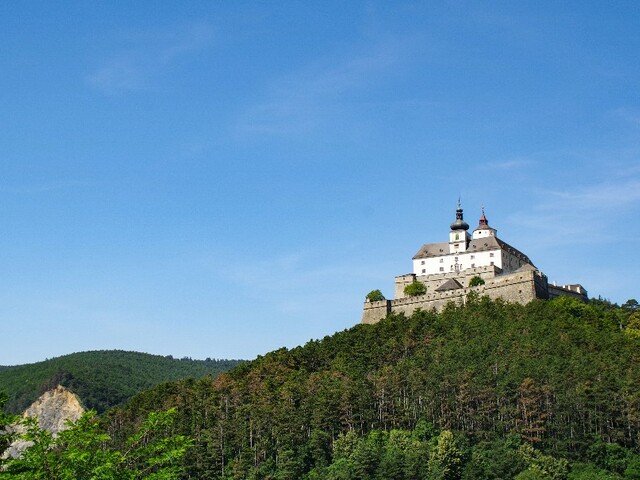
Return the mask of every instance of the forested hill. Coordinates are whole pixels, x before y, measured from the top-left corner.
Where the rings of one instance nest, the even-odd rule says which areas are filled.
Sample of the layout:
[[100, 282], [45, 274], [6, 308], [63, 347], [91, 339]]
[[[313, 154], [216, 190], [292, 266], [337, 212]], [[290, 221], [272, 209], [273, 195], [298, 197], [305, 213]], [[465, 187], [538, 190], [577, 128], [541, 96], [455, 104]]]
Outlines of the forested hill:
[[60, 384], [70, 389], [79, 396], [86, 407], [101, 412], [108, 408], [122, 403], [136, 394], [163, 382], [192, 377], [199, 378], [209, 375], [214, 376], [237, 365], [239, 360], [202, 360], [180, 359], [142, 353], [112, 350], [75, 353], [36, 363], [9, 367], [0, 367], [0, 392], [4, 392], [10, 397], [6, 409], [15, 413], [23, 411], [44, 392]]
[[396, 314], [375, 325], [362, 325], [292, 350], [281, 349], [239, 366], [217, 378], [164, 384], [135, 397], [124, 407], [111, 412], [106, 419], [117, 440], [126, 436], [149, 410], [178, 406], [176, 431], [192, 437], [195, 442], [185, 461], [183, 478], [328, 479], [575, 479], [640, 478], [640, 314], [598, 300], [587, 304], [564, 298], [553, 301], [535, 301], [525, 306], [472, 298], [465, 307], [451, 306], [439, 314], [421, 311], [408, 318]]

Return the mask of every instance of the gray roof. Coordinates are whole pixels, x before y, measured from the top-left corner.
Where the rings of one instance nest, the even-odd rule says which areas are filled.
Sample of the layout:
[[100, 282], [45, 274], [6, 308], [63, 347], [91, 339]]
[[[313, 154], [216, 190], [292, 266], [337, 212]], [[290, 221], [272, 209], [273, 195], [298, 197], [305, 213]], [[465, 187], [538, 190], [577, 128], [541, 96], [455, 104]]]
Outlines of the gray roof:
[[[494, 236], [489, 236], [479, 239], [471, 240], [466, 252], [457, 252], [459, 253], [489, 251], [500, 249], [507, 251], [521, 260], [525, 263], [533, 265], [530, 259], [521, 252], [510, 245]], [[448, 241], [440, 243], [424, 244], [419, 251], [414, 255], [413, 259], [436, 257], [450, 254]]]
[[516, 270], [516, 272], [534, 271], [538, 270], [532, 265], [533, 264], [527, 263], [525, 264]]
[[436, 289], [434, 290], [438, 292], [439, 292], [443, 291], [454, 290], [463, 288], [463, 286], [456, 280], [452, 278], [446, 281]]

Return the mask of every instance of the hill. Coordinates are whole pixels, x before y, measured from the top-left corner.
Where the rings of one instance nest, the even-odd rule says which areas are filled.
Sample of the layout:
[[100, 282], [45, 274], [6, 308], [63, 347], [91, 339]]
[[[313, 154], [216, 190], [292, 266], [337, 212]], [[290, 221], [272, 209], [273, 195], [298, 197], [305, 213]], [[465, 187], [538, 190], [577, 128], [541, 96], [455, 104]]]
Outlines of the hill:
[[112, 350], [75, 353], [31, 364], [6, 367], [0, 367], [0, 391], [8, 394], [7, 411], [15, 413], [23, 411], [44, 392], [60, 384], [70, 389], [80, 397], [86, 407], [100, 412], [124, 402], [136, 394], [163, 382], [172, 381], [185, 378], [201, 378], [209, 375], [214, 376], [237, 365], [239, 360], [202, 360], [180, 359], [142, 353]]
[[281, 349], [241, 365], [215, 379], [190, 380], [160, 385], [131, 399], [125, 406], [111, 411], [105, 420], [117, 443], [123, 440], [149, 411], [176, 406], [179, 412], [174, 428], [195, 440], [184, 464], [184, 478], [381, 479], [587, 479], [640, 478], [640, 332], [637, 314], [599, 300], [585, 304], [566, 298], [550, 301], [535, 301], [525, 306], [471, 297], [465, 307], [448, 306], [442, 313], [419, 311], [409, 318], [394, 314], [375, 325], [361, 325], [291, 350]]

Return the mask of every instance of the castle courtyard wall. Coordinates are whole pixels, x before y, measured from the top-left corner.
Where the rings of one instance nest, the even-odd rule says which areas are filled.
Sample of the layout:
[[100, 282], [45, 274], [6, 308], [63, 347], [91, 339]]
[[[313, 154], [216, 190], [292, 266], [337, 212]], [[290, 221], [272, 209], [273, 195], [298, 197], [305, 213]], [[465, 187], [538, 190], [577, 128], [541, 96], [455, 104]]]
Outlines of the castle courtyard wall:
[[[549, 295], [546, 276], [535, 270], [528, 270], [505, 275], [498, 275], [493, 278], [485, 278], [485, 284], [474, 287], [468, 287], [440, 292], [428, 292], [424, 295], [413, 297], [405, 297], [377, 302], [365, 302], [362, 323], [375, 323], [386, 317], [390, 313], [403, 313], [408, 316], [418, 309], [440, 311], [450, 302], [460, 305], [464, 304], [469, 293], [473, 292], [481, 296], [487, 296], [493, 300], [500, 299], [514, 303], [526, 304], [537, 298], [548, 299]], [[442, 278], [434, 279], [440, 285], [449, 278], [456, 278], [450, 275], [444, 274]], [[470, 272], [466, 277], [471, 277], [480, 272]], [[490, 272], [482, 272], [488, 277]]]

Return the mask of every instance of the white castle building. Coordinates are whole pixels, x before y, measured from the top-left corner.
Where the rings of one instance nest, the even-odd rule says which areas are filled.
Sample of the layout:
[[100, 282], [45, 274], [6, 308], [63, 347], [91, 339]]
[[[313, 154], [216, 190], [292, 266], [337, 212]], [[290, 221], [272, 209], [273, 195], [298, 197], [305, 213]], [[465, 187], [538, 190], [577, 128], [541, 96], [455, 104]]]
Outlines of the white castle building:
[[[413, 258], [413, 273], [395, 277], [395, 300], [365, 301], [362, 322], [375, 323], [391, 312], [403, 312], [410, 315], [416, 308], [441, 310], [448, 302], [464, 303], [468, 293], [475, 292], [479, 294], [525, 304], [537, 298], [548, 299], [563, 295], [570, 296], [583, 300], [587, 300], [587, 292], [580, 284], [558, 286], [549, 284], [545, 275], [537, 269], [526, 255], [497, 237], [497, 230], [489, 225], [483, 208], [477, 227], [469, 234], [469, 225], [464, 221], [463, 210], [458, 202], [455, 221], [451, 224], [448, 242], [424, 244]], [[418, 281], [427, 289], [424, 295], [410, 296], [405, 293], [405, 287]], [[470, 280], [479, 276], [482, 285], [470, 286]]]

